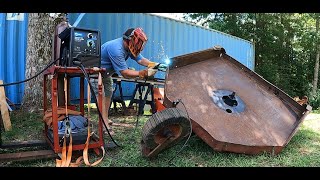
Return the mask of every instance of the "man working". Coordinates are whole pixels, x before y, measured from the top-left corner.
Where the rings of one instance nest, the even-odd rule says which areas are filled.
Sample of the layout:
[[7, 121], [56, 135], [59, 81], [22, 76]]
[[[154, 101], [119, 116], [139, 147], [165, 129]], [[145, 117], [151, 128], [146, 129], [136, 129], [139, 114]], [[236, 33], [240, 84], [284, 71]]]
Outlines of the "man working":
[[[134, 78], [138, 77], [141, 79], [146, 79], [149, 77], [154, 76], [157, 70], [153, 68], [157, 65], [159, 70], [165, 71], [168, 65], [164, 64], [161, 64], [153, 62], [148, 59], [144, 57], [140, 54], [144, 47], [147, 41], [147, 37], [141, 28], [130, 28], [124, 33], [122, 38], [118, 38], [104, 43], [101, 47], [101, 68], [106, 68], [106, 72], [103, 76], [104, 94], [102, 101], [103, 105], [102, 110], [102, 115], [108, 128], [110, 133], [114, 133], [110, 127], [112, 123], [108, 119], [108, 113], [110, 106], [111, 99], [113, 91], [113, 82], [111, 77], [113, 73], [121, 74], [125, 78]], [[128, 69], [126, 61], [129, 57], [134, 60], [139, 64], [149, 68], [139, 71]], [[93, 87], [97, 87], [97, 80], [95, 78], [92, 82]], [[95, 89], [95, 93], [97, 94], [97, 89]]]

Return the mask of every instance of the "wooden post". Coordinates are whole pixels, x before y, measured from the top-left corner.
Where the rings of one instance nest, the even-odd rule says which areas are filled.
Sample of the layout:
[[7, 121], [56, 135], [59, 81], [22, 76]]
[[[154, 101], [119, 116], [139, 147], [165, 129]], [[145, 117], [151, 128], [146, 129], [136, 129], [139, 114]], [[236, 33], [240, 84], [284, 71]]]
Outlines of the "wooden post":
[[[0, 110], [2, 117], [2, 119], [5, 131], [10, 131], [12, 129], [11, 124], [9, 113], [6, 100], [5, 91], [3, 86], [0, 86]], [[3, 82], [4, 81], [0, 80], [0, 84], [3, 84]]]

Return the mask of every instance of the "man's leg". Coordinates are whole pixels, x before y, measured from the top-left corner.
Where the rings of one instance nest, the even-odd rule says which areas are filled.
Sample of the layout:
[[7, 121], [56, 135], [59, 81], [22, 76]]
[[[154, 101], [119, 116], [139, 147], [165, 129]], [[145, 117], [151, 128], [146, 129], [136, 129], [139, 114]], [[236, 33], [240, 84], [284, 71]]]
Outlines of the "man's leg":
[[109, 110], [110, 108], [111, 96], [105, 97], [104, 95], [103, 100], [103, 102], [102, 100], [104, 106], [103, 108], [107, 111], [104, 111], [103, 117], [108, 117], [106, 118], [108, 122], [108, 125], [112, 125], [111, 120], [109, 120], [108, 115]]
[[107, 126], [111, 134], [113, 134], [114, 133], [111, 127], [110, 126], [111, 122], [108, 117], [108, 113], [110, 108], [111, 99], [113, 91], [113, 82], [111, 77], [103, 77], [103, 86], [104, 84], [103, 91], [104, 91], [103, 95], [104, 95], [102, 100], [103, 106], [103, 110], [102, 114], [103, 118], [104, 119]]
[[[114, 132], [112, 131], [111, 133], [111, 128], [108, 122], [108, 113], [109, 107], [108, 109], [109, 105], [106, 107], [106, 106], [108, 102], [106, 102], [108, 98], [105, 97], [105, 92], [104, 83], [106, 82], [103, 77], [102, 92], [102, 108], [100, 109], [102, 117], [111, 135]], [[93, 87], [93, 89], [97, 98], [98, 102], [99, 101], [98, 90], [98, 79], [91, 78], [90, 81]], [[107, 83], [107, 87], [108, 85], [110, 83]], [[106, 130], [105, 133], [107, 133]], [[110, 98], [111, 100], [111, 95]], [[109, 101], [110, 103], [110, 100]]]
[[108, 113], [110, 109], [112, 95], [111, 93], [111, 97], [108, 93], [108, 96], [105, 96], [104, 89], [103, 87], [103, 100], [102, 98], [103, 107], [106, 111], [103, 112], [103, 117], [107, 117], [104, 119], [108, 120], [105, 122], [108, 122], [108, 128], [110, 124], [111, 126], [113, 122], [108, 118], [108, 114], [110, 113]]

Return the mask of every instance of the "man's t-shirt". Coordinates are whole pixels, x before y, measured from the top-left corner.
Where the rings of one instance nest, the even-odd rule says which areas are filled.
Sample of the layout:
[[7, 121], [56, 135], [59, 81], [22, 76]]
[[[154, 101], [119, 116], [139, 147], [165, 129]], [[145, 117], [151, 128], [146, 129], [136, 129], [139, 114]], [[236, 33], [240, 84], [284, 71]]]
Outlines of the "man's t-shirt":
[[109, 73], [109, 75], [112, 75], [115, 71], [117, 74], [121, 74], [120, 71], [128, 69], [126, 62], [126, 61], [130, 55], [130, 58], [138, 62], [140, 60], [144, 57], [140, 54], [135, 58], [132, 56], [130, 52], [126, 50], [123, 44], [123, 40], [122, 38], [118, 38], [104, 43], [101, 47], [101, 66], [102, 68], [106, 68]]

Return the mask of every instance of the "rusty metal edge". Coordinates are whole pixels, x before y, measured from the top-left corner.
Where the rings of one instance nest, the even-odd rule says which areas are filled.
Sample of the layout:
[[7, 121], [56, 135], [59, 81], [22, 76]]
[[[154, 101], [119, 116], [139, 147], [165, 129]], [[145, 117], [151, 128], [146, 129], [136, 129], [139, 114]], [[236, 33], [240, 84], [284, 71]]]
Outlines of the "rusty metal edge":
[[[312, 108], [311, 106], [302, 106], [299, 104], [283, 91], [268, 81], [258, 74], [248, 68], [227, 54], [220, 50], [215, 50], [214, 48], [210, 48], [205, 50], [187, 54], [175, 57], [172, 58], [172, 64], [169, 69], [166, 73], [165, 84], [167, 84], [168, 77], [170, 70], [206, 60], [217, 57], [221, 57], [228, 60], [240, 70], [245, 72], [251, 78], [257, 81], [262, 85], [266, 87], [268, 90], [272, 90], [274, 94], [288, 106], [293, 110], [296, 115], [298, 120], [295, 124], [295, 128], [293, 132], [292, 132], [283, 146], [249, 146], [218, 141], [215, 139], [197, 123], [191, 119], [194, 133], [207, 143], [211, 147], [216, 151], [227, 152], [250, 154], [254, 155], [264, 152], [275, 154], [279, 154], [282, 150], [289, 142], [295, 133], [297, 132], [298, 128], [303, 121], [306, 116], [311, 112]], [[173, 100], [169, 99], [166, 94], [166, 86], [164, 86], [164, 96], [163, 105], [167, 108], [173, 107]], [[208, 53], [208, 55], [213, 55], [206, 58], [199, 59], [196, 56], [203, 53]]]
[[47, 141], [41, 140], [31, 140], [29, 141], [12, 142], [10, 142], [1, 144], [0, 147], [0, 148], [4, 149], [9, 148], [13, 148], [30, 147], [46, 147], [49, 145], [45, 142]]
[[30, 151], [14, 153], [10, 153], [0, 154], [0, 162], [15, 161], [21, 161], [30, 160], [41, 159], [52, 158], [57, 157], [57, 154], [52, 150], [40, 150], [36, 151]]
[[220, 141], [218, 141], [211, 136], [207, 131], [202, 128], [199, 124], [192, 120], [192, 125], [194, 133], [199, 137], [212, 148], [216, 151], [223, 152], [229, 152], [247, 154], [252, 155], [256, 155], [261, 154], [265, 152], [269, 153], [273, 155], [276, 155], [280, 153], [284, 147], [282, 146], [249, 146], [224, 142]]
[[303, 116], [299, 119], [300, 120], [296, 122], [295, 125], [294, 131], [292, 131], [292, 132], [285, 143], [284, 146], [286, 146], [298, 130], [299, 127], [303, 122], [308, 114], [311, 112], [312, 108], [311, 106], [307, 105], [306, 108], [307, 109], [304, 113]]

